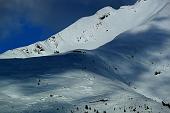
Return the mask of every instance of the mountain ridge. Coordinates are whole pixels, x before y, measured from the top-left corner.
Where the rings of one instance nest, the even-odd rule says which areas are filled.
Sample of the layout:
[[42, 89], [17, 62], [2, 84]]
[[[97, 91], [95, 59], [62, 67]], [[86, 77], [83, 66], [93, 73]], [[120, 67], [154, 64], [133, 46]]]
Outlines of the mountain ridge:
[[[0, 55], [0, 58], [22, 58], [35, 57], [46, 56], [55, 54], [64, 53], [78, 49], [91, 50], [95, 49], [111, 41], [117, 36], [122, 33], [126, 31], [142, 24], [150, 18], [162, 8], [166, 5], [167, 0], [163, 0], [162, 2], [159, 2], [159, 0], [153, 4], [151, 9], [150, 6], [151, 2], [152, 4], [152, 0], [140, 0], [135, 4], [131, 6], [123, 6], [119, 8], [121, 9], [116, 10], [110, 7], [106, 7], [100, 10], [95, 14], [93, 16], [85, 17], [82, 18], [68, 27], [44, 41], [40, 41], [34, 44], [32, 44], [28, 46], [19, 48], [12, 50], [10, 50]], [[147, 8], [151, 10], [152, 11], [149, 11], [145, 14], [141, 16], [140, 15], [144, 12], [141, 10], [145, 9], [144, 13]], [[138, 18], [139, 15], [140, 19], [136, 19], [134, 18]], [[70, 36], [71, 33], [71, 38]]]

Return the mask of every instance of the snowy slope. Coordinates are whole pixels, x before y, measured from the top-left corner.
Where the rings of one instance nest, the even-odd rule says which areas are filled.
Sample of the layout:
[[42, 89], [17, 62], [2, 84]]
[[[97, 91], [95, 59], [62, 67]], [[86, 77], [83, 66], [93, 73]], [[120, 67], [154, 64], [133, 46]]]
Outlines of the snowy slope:
[[110, 7], [106, 7], [98, 11], [95, 15], [88, 17], [86, 17], [82, 18], [62, 31], [52, 36], [46, 40], [45, 41], [41, 41], [31, 45], [24, 47], [19, 48], [5, 52], [4, 54], [0, 55], [0, 58], [22, 58], [35, 57], [51, 55], [61, 53], [65, 53], [74, 50], [79, 49], [92, 50], [97, 48], [113, 40], [115, 37], [124, 32], [135, 27], [144, 23], [159, 11], [166, 5], [167, 1], [168, 0], [139, 0], [135, 5], [131, 6], [123, 6], [118, 10], [114, 10], [114, 9]]
[[[81, 26], [91, 26], [91, 20], [84, 18], [57, 34], [55, 39], [51, 38], [41, 43], [41, 45], [45, 51], [40, 51], [40, 54], [34, 53], [30, 54], [29, 52], [34, 49], [35, 44], [27, 47], [29, 49], [28, 53], [20, 52], [19, 49], [25, 49], [25, 47], [2, 54], [0, 62], [0, 113], [16, 113], [20, 112], [25, 113], [78, 113], [105, 113], [131, 113], [170, 113], [170, 109], [166, 106], [161, 105], [163, 100], [166, 103], [170, 103], [170, 82], [169, 72], [170, 74], [170, 26], [170, 12], [169, 14], [170, 5], [165, 0], [142, 0], [133, 6], [122, 7], [116, 11], [108, 7], [101, 10], [95, 15], [100, 14], [106, 11], [113, 11], [115, 16], [105, 18], [102, 22], [102, 26], [107, 24], [111, 28], [106, 31], [105, 27], [100, 27], [93, 33], [95, 41], [89, 39], [85, 44], [83, 40], [88, 37], [91, 31], [89, 27], [87, 34], [82, 36], [83, 38], [78, 42], [77, 38], [73, 39], [77, 34], [81, 33], [81, 28], [87, 28]], [[58, 51], [61, 53], [69, 52], [65, 54], [44, 57], [24, 59], [7, 59], [10, 58], [22, 58], [52, 55], [54, 51]], [[80, 25], [84, 19], [89, 22], [86, 24]], [[86, 49], [88, 50], [83, 50], [68, 52], [77, 49]], [[76, 33], [69, 37], [70, 32]], [[53, 48], [55, 44], [57, 44], [57, 48]], [[61, 39], [59, 33], [63, 34]], [[132, 11], [136, 12], [131, 15]], [[128, 17], [126, 20], [125, 16]]]
[[[38, 112], [47, 113], [73, 113], [70, 111], [74, 111], [74, 113], [84, 113], [86, 110], [90, 113], [94, 113], [95, 110], [100, 112], [107, 111], [107, 113], [123, 113], [125, 109], [127, 113], [136, 112], [142, 112], [146, 113], [151, 112], [156, 113], [160, 112], [165, 113], [169, 113], [168, 108], [161, 105], [161, 103], [155, 101], [150, 98], [148, 98], [142, 94], [136, 92], [133, 88], [129, 87], [123, 79], [118, 76], [112, 68], [103, 60], [99, 57], [89, 52], [85, 54], [79, 53], [70, 53], [63, 56], [55, 56], [38, 58], [24, 59], [0, 60], [0, 104], [1, 102], [0, 111], [2, 113], [16, 113], [20, 112], [25, 113], [40, 113]], [[88, 109], [84, 106], [88, 105]]]

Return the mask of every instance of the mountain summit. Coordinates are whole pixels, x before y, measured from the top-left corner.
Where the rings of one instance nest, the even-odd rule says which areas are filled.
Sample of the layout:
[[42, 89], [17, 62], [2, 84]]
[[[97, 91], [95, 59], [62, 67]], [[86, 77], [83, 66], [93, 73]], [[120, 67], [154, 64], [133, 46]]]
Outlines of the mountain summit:
[[116, 10], [111, 7], [106, 7], [100, 10], [95, 14], [92, 16], [88, 17], [84, 17], [80, 19], [71, 25], [60, 32], [52, 36], [46, 40], [37, 42], [28, 46], [23, 47], [11, 50], [8, 51], [0, 55], [1, 60], [2, 59], [15, 58], [25, 58], [36, 57], [52, 55], [65, 53], [71, 51], [79, 49], [90, 50], [92, 50], [102, 46], [111, 41], [117, 36], [122, 33], [126, 31], [136, 27], [142, 24], [145, 24], [167, 4], [167, 0], [138, 0], [135, 5], [129, 6], [123, 6], [119, 8], [121, 9]]

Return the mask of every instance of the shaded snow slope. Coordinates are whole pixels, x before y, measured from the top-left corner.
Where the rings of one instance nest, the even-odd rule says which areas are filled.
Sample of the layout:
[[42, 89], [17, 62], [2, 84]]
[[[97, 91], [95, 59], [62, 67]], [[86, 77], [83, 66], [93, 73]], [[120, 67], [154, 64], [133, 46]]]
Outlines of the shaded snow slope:
[[113, 40], [115, 37], [124, 32], [135, 27], [144, 23], [164, 7], [167, 2], [167, 0], [139, 0], [137, 3], [132, 6], [122, 6], [120, 9], [116, 10], [110, 7], [106, 7], [100, 10], [95, 14], [93, 16], [87, 17], [82, 18], [62, 31], [52, 36], [46, 40], [45, 41], [41, 41], [31, 45], [24, 47], [19, 48], [12, 50], [10, 50], [1, 55], [0, 54], [0, 58], [22, 58], [35, 57], [51, 55], [61, 53], [65, 53], [74, 50], [79, 49], [92, 50], [97, 48]]
[[[126, 81], [116, 74], [115, 68], [110, 67], [106, 62], [92, 52], [88, 51], [84, 53], [71, 53], [61, 56], [56, 56], [36, 58], [24, 59], [0, 60], [0, 104], [1, 102], [0, 111], [2, 113], [14, 113], [23, 112], [36, 113], [40, 112], [45, 113], [83, 113], [86, 111], [93, 113], [95, 110], [100, 112], [107, 111], [107, 113], [123, 113], [125, 109], [127, 113], [136, 112], [142, 112], [146, 113], [151, 112], [157, 113], [156, 112], [168, 113], [169, 108], [162, 106], [162, 104], [144, 96], [144, 95], [138, 93], [132, 88], [127, 85]], [[88, 108], [85, 108], [87, 104]], [[117, 68], [118, 70], [122, 68]]]

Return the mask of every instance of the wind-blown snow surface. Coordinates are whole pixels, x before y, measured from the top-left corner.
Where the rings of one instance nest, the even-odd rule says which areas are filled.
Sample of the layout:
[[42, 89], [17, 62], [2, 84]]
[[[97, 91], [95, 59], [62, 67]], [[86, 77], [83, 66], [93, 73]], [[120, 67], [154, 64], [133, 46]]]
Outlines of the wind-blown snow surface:
[[[169, 12], [170, 6], [166, 1], [160, 0], [139, 1], [133, 6], [125, 7], [118, 10], [115, 14], [116, 17], [112, 16], [108, 21], [102, 19], [110, 26], [114, 25], [116, 26], [109, 29], [109, 33], [102, 31], [105, 27], [101, 27], [99, 31], [94, 31], [96, 41], [88, 40], [86, 44], [82, 40], [88, 37], [90, 31], [79, 40], [79, 43], [71, 39], [74, 34], [69, 36], [63, 35], [64, 38], [54, 38], [57, 42], [58, 48], [49, 47], [48, 54], [46, 52], [46, 45], [40, 44], [45, 50], [43, 54], [40, 50], [40, 55], [35, 53], [31, 54], [26, 54], [22, 52], [16, 52], [16, 50], [3, 54], [1, 58], [19, 57], [23, 58], [47, 55], [51, 55], [54, 50], [59, 51], [62, 53], [77, 49], [87, 49], [87, 51], [83, 50], [76, 51], [54, 56], [24, 59], [0, 59], [0, 113], [16, 113], [20, 112], [27, 113], [36, 113], [40, 112], [45, 113], [94, 113], [98, 111], [100, 113], [117, 113], [127, 112], [146, 113], [170, 113], [170, 109], [166, 106], [162, 105], [161, 100], [166, 103], [170, 102], [170, 93], [169, 89], [170, 85], [170, 52], [170, 14]], [[79, 34], [79, 21], [60, 33], [69, 32], [68, 30], [77, 26], [77, 29], [73, 32]], [[125, 13], [125, 9], [128, 10], [124, 18], [117, 19], [112, 22], [112, 18], [119, 18], [116, 15], [121, 15], [121, 11]], [[132, 10], [140, 14], [134, 18], [128, 13]], [[46, 40], [53, 44], [53, 38], [49, 38], [52, 41]], [[111, 40], [117, 35], [118, 35], [112, 42]], [[89, 49], [85, 44], [90, 45]], [[142, 10], [137, 10], [139, 6]], [[106, 8], [107, 12], [111, 8]], [[123, 26], [121, 26], [121, 23], [116, 21], [121, 21]], [[35, 45], [27, 47], [33, 48]], [[70, 41], [75, 47], [71, 46]], [[87, 26], [91, 25], [89, 21]], [[59, 46], [62, 43], [66, 45]], [[60, 43], [59, 39], [63, 39]], [[125, 23], [130, 25], [125, 26]]]

